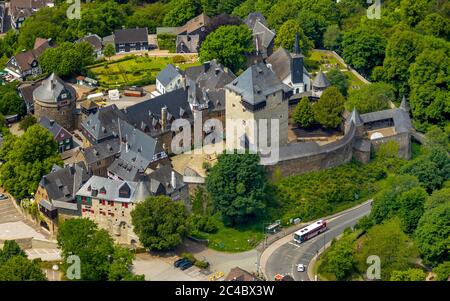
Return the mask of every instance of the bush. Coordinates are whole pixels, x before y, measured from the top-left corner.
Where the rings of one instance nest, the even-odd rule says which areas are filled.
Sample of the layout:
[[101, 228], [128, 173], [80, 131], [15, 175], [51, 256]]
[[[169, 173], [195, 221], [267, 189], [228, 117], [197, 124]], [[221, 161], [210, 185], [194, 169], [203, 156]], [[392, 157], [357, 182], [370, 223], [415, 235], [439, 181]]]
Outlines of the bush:
[[184, 252], [186, 253], [182, 253], [182, 258], [188, 260], [194, 264], [196, 266], [202, 269], [205, 269], [209, 267], [209, 262], [208, 262], [205, 260], [197, 260], [193, 254], [188, 252]]
[[186, 61], [186, 58], [180, 55], [175, 55], [177, 56], [174, 56], [172, 60], [174, 64], [178, 64], [187, 62]]

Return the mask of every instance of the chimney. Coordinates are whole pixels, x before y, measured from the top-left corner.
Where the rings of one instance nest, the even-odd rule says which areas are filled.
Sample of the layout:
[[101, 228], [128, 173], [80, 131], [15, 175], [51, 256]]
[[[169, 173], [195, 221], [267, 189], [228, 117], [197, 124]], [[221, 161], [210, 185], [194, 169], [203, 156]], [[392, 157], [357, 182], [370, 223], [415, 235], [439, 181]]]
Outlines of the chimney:
[[204, 72], [206, 73], [210, 68], [210, 61], [206, 61], [208, 62], [204, 62], [203, 66], [204, 64]]
[[220, 68], [215, 68], [215, 75], [217, 76], [220, 72]]
[[49, 121], [50, 126], [53, 127], [55, 121], [52, 119]]
[[165, 106], [161, 108], [161, 125], [162, 129], [165, 129], [167, 122], [167, 106]]
[[171, 186], [174, 188], [172, 189], [176, 189], [176, 182], [175, 171], [172, 171], [171, 174]]

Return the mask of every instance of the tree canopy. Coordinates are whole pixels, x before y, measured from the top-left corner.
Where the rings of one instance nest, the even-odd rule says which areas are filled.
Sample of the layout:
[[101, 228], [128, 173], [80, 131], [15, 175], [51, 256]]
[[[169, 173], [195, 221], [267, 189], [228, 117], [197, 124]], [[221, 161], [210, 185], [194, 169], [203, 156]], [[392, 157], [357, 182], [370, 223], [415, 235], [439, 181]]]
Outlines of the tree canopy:
[[299, 45], [300, 49], [303, 55], [308, 56], [309, 52], [313, 48], [314, 44], [304, 33], [299, 23], [295, 20], [292, 19], [285, 22], [280, 28], [276, 35], [274, 43], [276, 48], [280, 47], [284, 48], [290, 52], [294, 52], [295, 37], [298, 33]]
[[60, 225], [57, 237], [58, 245], [61, 249], [64, 262], [63, 268], [67, 270], [68, 266], [67, 262], [68, 256], [75, 255], [80, 258], [80, 272], [81, 280], [100, 281], [110, 280], [114, 281], [121, 280], [143, 280], [143, 276], [137, 276], [132, 273], [132, 261], [135, 255], [129, 250], [114, 244], [112, 239], [106, 230], [98, 229], [97, 225], [91, 220], [83, 218], [71, 219], [65, 221]]
[[393, 103], [395, 100], [395, 91], [393, 86], [389, 84], [380, 82], [378, 83], [374, 83], [367, 85], [363, 85], [360, 89], [356, 90], [352, 90], [349, 95], [346, 105], [347, 110], [351, 111], [354, 108], [356, 108], [360, 114], [368, 113], [382, 110], [390, 108], [390, 103]]
[[134, 230], [143, 246], [151, 250], [167, 250], [172, 249], [180, 244], [187, 231], [186, 224], [186, 211], [183, 203], [173, 201], [170, 197], [164, 196], [157, 196], [153, 197], [148, 197], [145, 201], [138, 203], [131, 213]]
[[10, 83], [5, 85], [0, 85], [0, 114], [7, 115], [11, 115], [18, 114], [22, 116], [26, 114], [26, 107], [24, 102], [18, 94], [16, 90], [16, 83]]
[[311, 105], [308, 98], [307, 97], [303, 97], [299, 103], [296, 106], [292, 117], [295, 123], [302, 127], [307, 127], [311, 126], [314, 122], [315, 121], [314, 117], [314, 113]]
[[266, 207], [266, 197], [267, 191], [266, 174], [263, 168], [259, 163], [259, 156], [255, 154], [220, 154], [216, 165], [212, 167], [206, 179], [206, 187], [212, 199], [215, 209], [221, 213], [225, 224], [232, 225], [241, 224], [249, 221], [256, 216], [262, 215]]
[[4, 163], [0, 168], [0, 182], [3, 187], [17, 199], [21, 199], [34, 193], [41, 178], [45, 174], [49, 172], [54, 164], [62, 165], [62, 161], [58, 152], [56, 143], [51, 133], [46, 129], [37, 124], [29, 127], [25, 133], [21, 137], [16, 137], [12, 135], [7, 136], [0, 150], [0, 156]]
[[250, 31], [244, 24], [239, 26], [222, 26], [208, 35], [203, 43], [202, 43], [199, 55], [202, 62], [208, 61], [216, 59], [225, 66], [230, 68], [234, 73], [245, 68], [246, 60], [245, 54], [252, 52], [254, 47], [252, 43], [252, 36]]
[[345, 99], [336, 87], [332, 86], [324, 91], [321, 96], [319, 100], [314, 104], [313, 108], [315, 120], [323, 126], [329, 128], [335, 128], [339, 126], [342, 120], [342, 115], [344, 108]]

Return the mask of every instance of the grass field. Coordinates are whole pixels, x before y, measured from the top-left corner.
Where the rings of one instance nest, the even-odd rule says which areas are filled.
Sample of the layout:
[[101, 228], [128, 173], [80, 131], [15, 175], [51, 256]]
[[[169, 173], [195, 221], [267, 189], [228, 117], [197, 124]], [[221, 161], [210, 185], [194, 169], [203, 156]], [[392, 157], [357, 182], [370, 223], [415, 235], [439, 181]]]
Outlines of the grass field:
[[307, 70], [310, 72], [315, 73], [321, 70], [325, 73], [329, 71], [330, 69], [334, 68], [338, 68], [345, 74], [349, 81], [349, 90], [357, 89], [365, 84], [359, 79], [351, 72], [347, 70], [345, 66], [338, 61], [331, 53], [320, 52], [316, 50], [312, 50], [308, 59], [309, 60], [316, 63], [318, 67]]
[[144, 56], [131, 56], [125, 59], [116, 61], [112, 61], [107, 64], [104, 64], [100, 66], [94, 66], [88, 69], [96, 78], [101, 86], [109, 88], [115, 87], [141, 85], [154, 84], [157, 74], [170, 63], [171, 63], [183, 70], [192, 66], [196, 66], [200, 64], [198, 61], [181, 63], [180, 64], [174, 63], [174, 57], [154, 57], [152, 58]]
[[242, 252], [250, 250], [256, 247], [260, 241], [264, 239], [263, 226], [260, 224], [255, 224], [248, 226], [243, 226], [239, 228], [234, 228], [226, 227], [221, 221], [218, 231], [215, 233], [207, 233], [201, 232], [194, 237], [201, 239], [207, 239], [209, 242], [208, 247], [217, 251], [230, 252]]

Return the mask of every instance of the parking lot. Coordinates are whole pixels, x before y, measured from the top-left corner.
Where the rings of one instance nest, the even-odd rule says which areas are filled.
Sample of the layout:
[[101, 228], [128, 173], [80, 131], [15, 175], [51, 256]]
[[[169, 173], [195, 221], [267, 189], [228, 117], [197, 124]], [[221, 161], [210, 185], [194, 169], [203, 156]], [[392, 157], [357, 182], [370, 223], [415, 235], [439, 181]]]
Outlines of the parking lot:
[[165, 258], [153, 256], [149, 254], [144, 253], [142, 254], [137, 254], [133, 264], [133, 272], [137, 274], [144, 274], [146, 280], [155, 281], [208, 281], [208, 274], [202, 273], [200, 269], [194, 266], [191, 267], [183, 271], [173, 266], [173, 263], [178, 257], [167, 257]]

